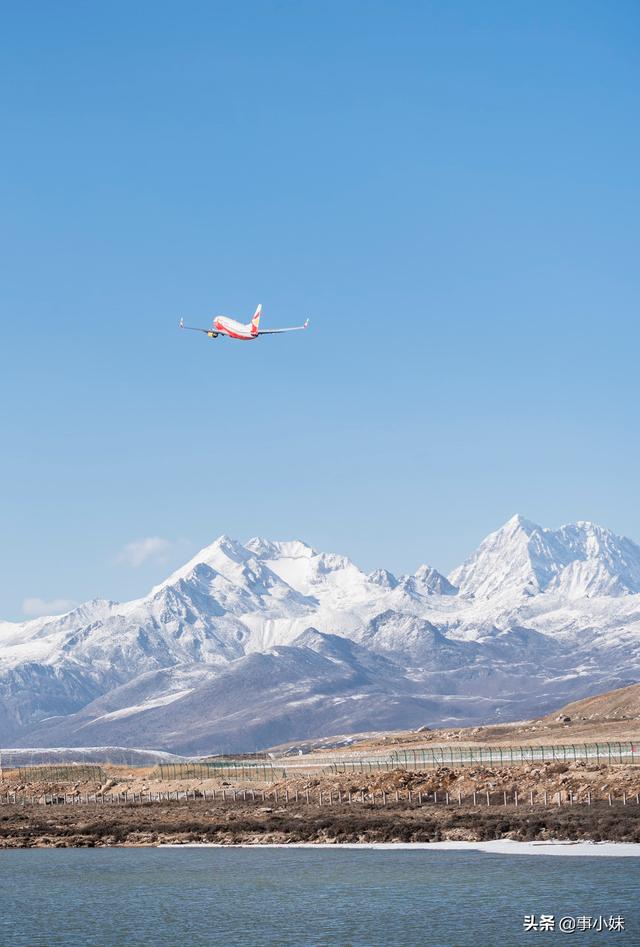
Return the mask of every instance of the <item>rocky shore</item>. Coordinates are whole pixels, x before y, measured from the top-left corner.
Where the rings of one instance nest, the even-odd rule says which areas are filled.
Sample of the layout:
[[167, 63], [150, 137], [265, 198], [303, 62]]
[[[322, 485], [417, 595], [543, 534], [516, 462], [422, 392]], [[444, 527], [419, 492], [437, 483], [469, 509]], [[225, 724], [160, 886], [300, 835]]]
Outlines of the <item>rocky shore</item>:
[[257, 802], [225, 802], [197, 799], [184, 801], [122, 805], [76, 805], [72, 806], [6, 805], [0, 806], [0, 848], [135, 846], [155, 846], [163, 844], [217, 843], [226, 845], [305, 842], [310, 843], [434, 842], [447, 840], [480, 841], [497, 839], [532, 840], [580, 840], [640, 842], [640, 813], [635, 806], [613, 807], [600, 803], [590, 806], [574, 806], [562, 808], [511, 806], [497, 808], [389, 805], [383, 808], [367, 804], [319, 807], [293, 803], [281, 806], [263, 805]]

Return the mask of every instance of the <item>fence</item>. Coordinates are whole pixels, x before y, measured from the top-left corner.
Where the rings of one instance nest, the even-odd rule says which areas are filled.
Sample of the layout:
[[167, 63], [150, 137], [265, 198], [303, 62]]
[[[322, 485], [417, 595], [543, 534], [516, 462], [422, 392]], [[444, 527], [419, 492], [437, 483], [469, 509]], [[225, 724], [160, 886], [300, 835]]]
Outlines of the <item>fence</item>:
[[207, 760], [184, 763], [161, 763], [154, 770], [152, 775], [163, 779], [210, 778], [232, 778], [239, 781], [250, 781], [273, 782], [287, 777], [289, 767], [262, 761]]
[[66, 805], [77, 806], [134, 805], [204, 801], [227, 803], [249, 803], [283, 805], [298, 804], [318, 806], [351, 805], [421, 807], [429, 806], [462, 807], [520, 806], [547, 807], [607, 805], [640, 806], [640, 795], [622, 792], [618, 797], [611, 793], [597, 795], [590, 790], [546, 792], [496, 791], [476, 791], [465, 794], [451, 794], [445, 791], [419, 792], [408, 790], [383, 791], [285, 790], [224, 789], [187, 790], [167, 792], [101, 793], [86, 794], [70, 793], [49, 793], [38, 795], [10, 793], [0, 797], [0, 805]]
[[418, 770], [448, 766], [452, 768], [479, 765], [497, 767], [506, 767], [525, 763], [568, 762], [583, 760], [611, 764], [640, 764], [640, 741], [546, 746], [437, 746], [413, 750], [397, 750], [387, 754], [337, 757], [332, 755], [287, 758], [276, 762], [220, 759], [185, 763], [160, 763], [153, 772], [163, 779], [206, 778], [229, 778], [239, 781], [251, 781], [274, 782], [297, 774], [322, 773], [372, 773], [399, 769]]
[[592, 760], [607, 763], [640, 763], [640, 741], [614, 742], [555, 745], [483, 746], [445, 746], [426, 748], [417, 750], [395, 751], [390, 755], [398, 765], [408, 768], [421, 767], [482, 765], [501, 766], [537, 762]]
[[[263, 757], [243, 758], [216, 758], [168, 761], [153, 759], [152, 751], [137, 751], [139, 762], [128, 761], [130, 766], [148, 766], [151, 760], [157, 763], [152, 774], [163, 779], [209, 778], [232, 779], [236, 781], [272, 783], [296, 774], [327, 773], [373, 773], [397, 769], [420, 770], [445, 766], [453, 768], [472, 766], [506, 767], [527, 763], [590, 761], [598, 763], [640, 765], [640, 739], [630, 741], [553, 745], [466, 746], [460, 745], [435, 746], [379, 753], [317, 754], [268, 760]], [[58, 756], [48, 763], [42, 760], [43, 751], [2, 750], [0, 754], [0, 779], [8, 770], [17, 771], [24, 782], [39, 779], [53, 781], [76, 779], [101, 781], [106, 778], [102, 766], [88, 762], [84, 751], [76, 751], [80, 762], [63, 761]]]
[[100, 766], [87, 764], [45, 765], [35, 764], [36, 765], [5, 768], [1, 770], [3, 778], [17, 778], [23, 782], [45, 782], [49, 783], [81, 781], [102, 784], [108, 779], [105, 772]]

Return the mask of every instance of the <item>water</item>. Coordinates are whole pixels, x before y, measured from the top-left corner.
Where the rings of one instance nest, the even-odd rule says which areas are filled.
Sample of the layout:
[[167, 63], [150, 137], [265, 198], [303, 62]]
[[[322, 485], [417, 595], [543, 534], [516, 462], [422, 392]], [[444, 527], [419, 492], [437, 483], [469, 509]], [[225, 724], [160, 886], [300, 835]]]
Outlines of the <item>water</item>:
[[202, 848], [132, 849], [29, 850], [1, 852], [0, 944], [15, 947], [98, 947], [136, 947], [140, 945], [210, 945], [256, 947], [275, 945], [351, 945], [361, 947], [488, 947], [565, 942], [566, 933], [523, 932], [524, 914], [625, 916], [626, 930], [622, 933], [575, 932], [571, 937], [580, 947], [640, 943], [640, 911], [637, 898], [640, 859], [488, 854], [468, 851]]

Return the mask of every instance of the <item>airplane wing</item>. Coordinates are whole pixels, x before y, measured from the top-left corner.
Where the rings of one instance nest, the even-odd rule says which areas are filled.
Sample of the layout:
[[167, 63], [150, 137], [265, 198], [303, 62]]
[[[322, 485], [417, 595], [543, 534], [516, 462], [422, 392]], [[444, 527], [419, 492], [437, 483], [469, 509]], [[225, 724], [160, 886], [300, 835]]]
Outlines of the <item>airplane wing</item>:
[[179, 323], [179, 328], [194, 331], [198, 331], [202, 332], [206, 334], [210, 334], [213, 332], [217, 332], [217, 330], [209, 328], [209, 329], [205, 328], [193, 327], [185, 325], [182, 318]]
[[291, 331], [295, 331], [302, 330], [308, 328], [309, 322], [308, 318], [302, 326], [268, 329], [263, 329], [259, 330], [258, 335], [269, 334], [274, 334]]

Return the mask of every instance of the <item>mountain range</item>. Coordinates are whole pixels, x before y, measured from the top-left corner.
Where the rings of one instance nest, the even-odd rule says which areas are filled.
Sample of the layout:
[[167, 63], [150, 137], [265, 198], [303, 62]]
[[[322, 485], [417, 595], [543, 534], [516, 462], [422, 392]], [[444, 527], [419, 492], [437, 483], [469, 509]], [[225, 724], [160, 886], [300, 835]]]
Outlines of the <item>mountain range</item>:
[[425, 564], [412, 575], [396, 576], [383, 568], [367, 574], [342, 555], [318, 552], [299, 540], [279, 542], [256, 538], [243, 544], [223, 535], [142, 598], [124, 604], [95, 599], [66, 614], [19, 623], [0, 622], [0, 740], [4, 746], [132, 746], [190, 754], [251, 751], [290, 740], [360, 731], [515, 720], [541, 714], [563, 703], [640, 680], [640, 546], [603, 528], [583, 521], [553, 531], [516, 516], [482, 542], [476, 551], [447, 577]]

